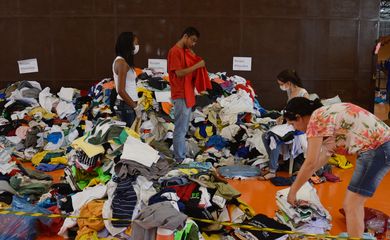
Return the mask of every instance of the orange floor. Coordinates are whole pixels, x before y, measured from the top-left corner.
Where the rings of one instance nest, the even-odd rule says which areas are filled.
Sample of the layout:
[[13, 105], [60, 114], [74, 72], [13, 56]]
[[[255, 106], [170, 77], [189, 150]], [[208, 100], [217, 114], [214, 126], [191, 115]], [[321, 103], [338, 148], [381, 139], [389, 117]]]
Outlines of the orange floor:
[[[353, 169], [345, 170], [334, 168], [334, 174], [340, 177], [343, 182], [335, 183], [327, 182], [315, 186], [323, 206], [324, 205], [333, 217], [331, 234], [336, 234], [347, 231], [344, 218], [339, 212], [339, 210], [342, 206], [344, 197], [349, 181], [352, 177]], [[252, 206], [257, 213], [263, 213], [270, 217], [274, 217], [274, 214], [277, 209], [275, 199], [276, 190], [277, 191], [286, 187], [277, 187], [271, 184], [273, 183], [254, 180], [232, 180], [228, 182], [242, 193], [242, 199]], [[390, 215], [390, 174], [387, 174], [377, 190], [373, 198], [369, 199], [366, 206], [377, 209], [389, 215]], [[356, 161], [352, 158], [348, 159], [353, 163]]]

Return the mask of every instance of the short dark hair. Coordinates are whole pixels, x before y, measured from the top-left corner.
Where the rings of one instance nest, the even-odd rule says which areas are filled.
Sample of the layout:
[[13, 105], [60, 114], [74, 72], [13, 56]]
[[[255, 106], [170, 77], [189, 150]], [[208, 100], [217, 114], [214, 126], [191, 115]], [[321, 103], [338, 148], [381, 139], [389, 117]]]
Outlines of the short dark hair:
[[200, 33], [195, 27], [189, 26], [191, 27], [187, 27], [183, 32], [181, 37], [183, 37], [185, 34], [190, 37], [191, 36], [196, 36], [198, 38], [200, 37]]
[[288, 120], [292, 120], [293, 121], [297, 119], [296, 115], [305, 116], [311, 116], [312, 113], [317, 109], [323, 106], [321, 102], [318, 98], [312, 101], [304, 97], [295, 97], [290, 100], [287, 104], [284, 110], [282, 110], [283, 117]]
[[300, 77], [298, 75], [297, 71], [293, 69], [287, 69], [282, 71], [277, 75], [277, 79], [283, 83], [290, 82], [299, 87], [303, 87]]
[[118, 37], [116, 43], [115, 52], [116, 50], [116, 56], [120, 56], [124, 58], [127, 63], [130, 67], [134, 67], [134, 55], [133, 50], [134, 52], [134, 46], [133, 42], [136, 35], [131, 32], [122, 32]]

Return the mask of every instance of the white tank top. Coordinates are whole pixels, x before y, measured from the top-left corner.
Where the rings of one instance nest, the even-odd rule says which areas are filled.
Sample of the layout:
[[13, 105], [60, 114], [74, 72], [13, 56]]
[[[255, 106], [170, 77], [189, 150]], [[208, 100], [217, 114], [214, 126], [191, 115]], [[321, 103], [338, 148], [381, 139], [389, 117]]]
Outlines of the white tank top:
[[[126, 75], [125, 89], [127, 93], [132, 99], [133, 101], [137, 101], [138, 99], [138, 97], [136, 89], [136, 74], [134, 70], [135, 69], [130, 68]], [[123, 57], [117, 56], [114, 61], [112, 66], [113, 76], [117, 92], [118, 92], [118, 83], [119, 79], [118, 76], [115, 72], [115, 67], [114, 69], [115, 63], [118, 59], [124, 59]], [[123, 100], [119, 94], [117, 96], [118, 99]]]
[[[307, 90], [303, 88], [301, 88], [298, 93], [297, 96], [294, 97], [304, 97], [305, 94], [308, 94]], [[288, 101], [291, 100], [291, 92], [289, 89], [287, 92], [288, 97]]]

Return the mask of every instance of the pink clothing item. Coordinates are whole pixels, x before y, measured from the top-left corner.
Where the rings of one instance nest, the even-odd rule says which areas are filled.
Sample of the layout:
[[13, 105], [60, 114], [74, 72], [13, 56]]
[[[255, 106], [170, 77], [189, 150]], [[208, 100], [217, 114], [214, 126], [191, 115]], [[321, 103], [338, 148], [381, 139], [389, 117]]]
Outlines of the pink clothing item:
[[213, 81], [219, 84], [221, 84], [225, 82], [223, 79], [219, 78], [214, 78]]
[[375, 115], [360, 107], [350, 103], [339, 103], [328, 106], [325, 106], [318, 109], [312, 114], [306, 130], [307, 138], [314, 137], [326, 137], [323, 146], [330, 152], [341, 154], [353, 154], [375, 149], [386, 142], [390, 141], [390, 128], [382, 121], [378, 119]]
[[26, 137], [27, 133], [30, 128], [27, 126], [21, 126], [17, 128], [15, 133], [17, 137], [18, 135], [18, 137], [23, 140], [27, 138]]

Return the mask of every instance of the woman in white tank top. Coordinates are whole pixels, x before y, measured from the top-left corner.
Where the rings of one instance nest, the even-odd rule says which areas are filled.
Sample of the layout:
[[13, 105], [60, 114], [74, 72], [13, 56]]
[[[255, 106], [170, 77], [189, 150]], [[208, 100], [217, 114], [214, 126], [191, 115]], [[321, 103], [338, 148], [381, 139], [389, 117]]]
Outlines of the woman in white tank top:
[[[287, 91], [288, 101], [293, 98], [298, 97], [302, 97], [309, 98], [309, 94], [303, 87], [300, 79], [296, 71], [291, 69], [286, 69], [279, 73], [277, 77], [277, 81], [282, 91]], [[270, 161], [269, 162], [269, 167], [264, 171], [263, 176], [259, 177], [260, 180], [267, 180], [276, 176], [276, 172], [278, 168], [278, 162], [279, 156], [281, 152], [281, 144], [278, 145], [273, 149], [270, 148], [271, 136], [268, 131], [262, 135], [263, 142], [269, 156]], [[282, 116], [277, 119], [277, 124], [279, 125], [283, 123], [283, 118]]]
[[288, 100], [288, 101], [293, 98], [296, 97], [302, 97], [309, 98], [309, 95], [306, 89], [303, 88], [301, 81], [296, 71], [292, 69], [286, 69], [279, 73], [277, 77], [277, 81], [279, 85], [281, 90], [287, 92]]
[[117, 94], [117, 100], [115, 104], [115, 108], [117, 116], [123, 121], [126, 122], [127, 127], [130, 127], [134, 121], [136, 117], [135, 109], [137, 105], [138, 96], [136, 90], [136, 75], [134, 69], [134, 56], [139, 50], [138, 40], [137, 36], [130, 32], [122, 32], [119, 36], [116, 43], [116, 57], [114, 61], [112, 66], [113, 76], [115, 83]]

